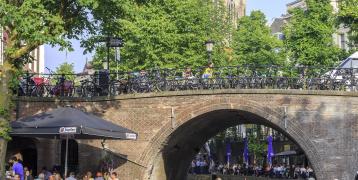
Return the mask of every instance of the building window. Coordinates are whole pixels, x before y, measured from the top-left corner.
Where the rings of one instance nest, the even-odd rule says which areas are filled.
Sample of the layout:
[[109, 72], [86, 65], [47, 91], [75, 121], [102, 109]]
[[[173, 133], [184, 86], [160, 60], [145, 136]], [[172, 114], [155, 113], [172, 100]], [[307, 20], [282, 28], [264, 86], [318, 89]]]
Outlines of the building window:
[[346, 49], [346, 41], [345, 34], [340, 34], [340, 46], [342, 49]]

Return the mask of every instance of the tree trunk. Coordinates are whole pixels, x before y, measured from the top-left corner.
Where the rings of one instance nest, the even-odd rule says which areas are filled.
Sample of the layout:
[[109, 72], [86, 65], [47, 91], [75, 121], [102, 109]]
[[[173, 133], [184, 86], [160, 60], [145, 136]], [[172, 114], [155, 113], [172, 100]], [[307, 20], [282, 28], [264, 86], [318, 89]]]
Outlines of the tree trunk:
[[8, 133], [9, 130], [8, 123], [10, 120], [10, 113], [12, 112], [11, 107], [11, 93], [9, 89], [9, 84], [11, 80], [13, 74], [12, 71], [13, 70], [12, 66], [9, 62], [5, 60], [0, 68], [1, 73], [0, 74], [0, 128], [0, 179], [6, 179], [4, 178], [3, 178], [5, 170], [5, 158], [7, 149]]
[[0, 175], [0, 179], [5, 179], [5, 164], [6, 158], [5, 160], [6, 155], [7, 145], [7, 140], [4, 140], [6, 139], [0, 137], [0, 173], [1, 171]]

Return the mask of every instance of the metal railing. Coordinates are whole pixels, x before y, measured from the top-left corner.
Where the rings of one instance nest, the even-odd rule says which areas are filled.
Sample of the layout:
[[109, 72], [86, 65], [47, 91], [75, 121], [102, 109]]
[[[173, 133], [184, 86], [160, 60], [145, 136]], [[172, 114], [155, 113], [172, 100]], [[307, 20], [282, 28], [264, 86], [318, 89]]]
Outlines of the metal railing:
[[57, 96], [74, 97], [116, 96], [122, 94], [170, 91], [213, 89], [294, 89], [317, 90], [357, 91], [358, 77], [358, 68], [336, 68], [314, 67], [293, 67], [293, 68], [273, 66], [242, 66], [232, 67], [228, 67], [203, 68], [187, 69], [155, 69], [136, 71], [131, 72], [109, 73], [106, 71], [99, 71], [91, 75], [87, 74], [35, 74], [27, 73], [19, 78], [19, 87], [13, 91], [20, 96], [51, 97]]

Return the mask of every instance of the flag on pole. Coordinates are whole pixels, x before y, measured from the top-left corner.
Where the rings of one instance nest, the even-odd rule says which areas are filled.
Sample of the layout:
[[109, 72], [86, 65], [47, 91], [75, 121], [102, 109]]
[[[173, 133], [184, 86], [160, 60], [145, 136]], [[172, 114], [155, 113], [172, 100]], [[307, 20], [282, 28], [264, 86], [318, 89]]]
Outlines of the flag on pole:
[[268, 136], [267, 140], [268, 144], [267, 157], [267, 161], [270, 166], [272, 166], [272, 158], [274, 155], [272, 143], [273, 140], [271, 135], [269, 136]]
[[229, 167], [230, 164], [231, 150], [231, 145], [229, 141], [227, 141], [226, 144], [226, 149], [227, 163]]
[[244, 139], [244, 150], [243, 154], [244, 158], [244, 162], [245, 162], [247, 166], [249, 162], [249, 153], [248, 144], [248, 140], [246, 136]]

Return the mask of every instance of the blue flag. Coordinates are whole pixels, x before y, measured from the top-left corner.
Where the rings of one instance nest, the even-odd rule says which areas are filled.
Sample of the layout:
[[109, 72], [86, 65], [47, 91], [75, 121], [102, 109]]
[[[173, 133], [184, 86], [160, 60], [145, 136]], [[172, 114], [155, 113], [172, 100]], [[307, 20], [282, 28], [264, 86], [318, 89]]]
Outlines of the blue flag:
[[246, 136], [244, 139], [244, 150], [243, 154], [244, 158], [244, 162], [245, 162], [247, 166], [249, 162], [249, 153], [248, 144], [248, 140]]
[[226, 144], [226, 150], [227, 162], [228, 166], [230, 164], [231, 150], [231, 145], [229, 141], [227, 141]]
[[267, 161], [270, 166], [272, 165], [272, 158], [274, 155], [272, 143], [273, 139], [272, 136], [268, 136], [267, 140], [268, 144], [267, 157]]

